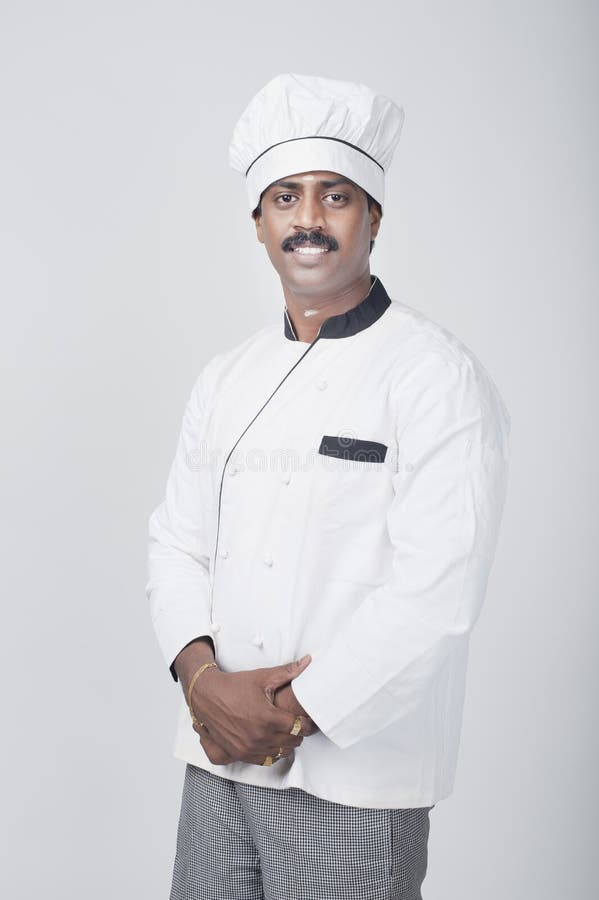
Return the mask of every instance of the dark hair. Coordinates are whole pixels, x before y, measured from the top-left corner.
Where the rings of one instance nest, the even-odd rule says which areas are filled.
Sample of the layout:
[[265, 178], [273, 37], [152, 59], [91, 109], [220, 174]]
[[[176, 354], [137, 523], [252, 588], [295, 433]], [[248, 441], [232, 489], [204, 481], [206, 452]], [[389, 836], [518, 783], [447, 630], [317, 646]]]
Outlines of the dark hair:
[[[364, 191], [367, 201], [367, 203], [369, 212], [373, 203], [378, 210], [379, 215], [382, 219], [382, 209], [378, 201], [375, 200], [371, 195]], [[261, 202], [264, 191], [260, 195], [259, 203], [258, 204], [251, 214], [254, 221], [261, 213]], [[374, 240], [370, 242], [369, 254], [371, 253], [374, 245]]]

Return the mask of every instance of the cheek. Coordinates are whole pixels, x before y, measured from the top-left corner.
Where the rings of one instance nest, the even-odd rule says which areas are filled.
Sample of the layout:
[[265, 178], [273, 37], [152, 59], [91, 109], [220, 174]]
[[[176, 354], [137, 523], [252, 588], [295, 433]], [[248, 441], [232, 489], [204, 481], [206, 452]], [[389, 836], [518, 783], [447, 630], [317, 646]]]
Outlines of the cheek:
[[370, 224], [368, 220], [361, 219], [347, 224], [336, 232], [340, 245], [351, 248], [358, 251], [365, 245], [369, 245], [370, 237]]
[[335, 229], [340, 235], [344, 235], [345, 239], [358, 243], [365, 233], [369, 233], [370, 223], [370, 215], [355, 203], [343, 210], [339, 210], [337, 216], [330, 218], [330, 226]]
[[287, 232], [279, 226], [280, 227], [274, 227], [263, 219], [261, 228], [262, 236], [262, 240], [269, 252], [277, 253], [278, 252], [282, 254], [281, 245]]
[[283, 240], [283, 236], [280, 237], [270, 234], [265, 236], [264, 244], [270, 257], [281, 257], [286, 255], [281, 248], [281, 245]]
[[271, 235], [264, 235], [263, 243], [270, 261], [275, 269], [275, 270], [279, 271], [280, 268], [285, 265], [288, 254], [281, 249], [281, 244], [285, 236], [281, 236], [279, 239], [275, 238]]

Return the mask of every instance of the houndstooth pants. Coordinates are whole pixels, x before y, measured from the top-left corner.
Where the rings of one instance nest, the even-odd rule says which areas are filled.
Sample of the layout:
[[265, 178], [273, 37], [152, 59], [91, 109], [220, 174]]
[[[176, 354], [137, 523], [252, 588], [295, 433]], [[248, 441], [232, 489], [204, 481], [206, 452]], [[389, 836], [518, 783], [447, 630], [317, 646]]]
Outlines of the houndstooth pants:
[[275, 789], [238, 783], [188, 764], [186, 769], [177, 839], [177, 847], [170, 900], [359, 900], [421, 900], [421, 886], [426, 873], [430, 807], [398, 809], [375, 809], [344, 806], [315, 797], [297, 788]]

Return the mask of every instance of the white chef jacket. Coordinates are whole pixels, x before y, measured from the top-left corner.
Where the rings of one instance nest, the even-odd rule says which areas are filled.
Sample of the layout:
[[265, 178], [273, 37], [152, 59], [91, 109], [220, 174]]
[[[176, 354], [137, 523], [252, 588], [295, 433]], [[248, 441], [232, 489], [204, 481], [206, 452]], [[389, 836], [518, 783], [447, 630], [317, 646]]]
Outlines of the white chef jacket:
[[268, 768], [239, 762], [214, 767], [203, 752], [182, 694], [173, 755], [228, 779], [278, 788], [297, 787], [319, 797], [351, 806], [391, 808], [430, 806], [452, 793], [458, 754], [470, 633], [480, 612], [495, 551], [507, 484], [510, 415], [491, 377], [471, 351], [447, 330], [404, 302], [391, 301], [380, 280], [372, 275], [370, 294], [354, 309], [326, 320], [312, 343], [299, 341], [285, 310], [283, 326], [265, 327], [233, 349], [216, 355], [200, 373], [187, 404], [163, 503], [151, 514], [147, 592], [157, 637], [168, 666], [181, 649], [196, 636], [211, 635], [221, 669], [231, 671], [278, 665], [312, 653], [312, 664], [292, 682], [298, 700], [320, 728], [289, 757]]

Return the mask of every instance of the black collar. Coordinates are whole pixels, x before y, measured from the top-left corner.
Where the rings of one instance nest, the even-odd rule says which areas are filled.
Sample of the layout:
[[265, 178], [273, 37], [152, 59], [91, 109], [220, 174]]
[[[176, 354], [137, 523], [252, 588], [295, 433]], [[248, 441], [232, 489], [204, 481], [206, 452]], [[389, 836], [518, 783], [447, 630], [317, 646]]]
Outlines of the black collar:
[[[318, 334], [318, 338], [341, 338], [351, 336], [373, 324], [384, 312], [392, 302], [378, 276], [371, 275], [371, 288], [366, 297], [356, 306], [341, 314], [327, 318], [322, 324]], [[286, 338], [296, 341], [298, 340], [285, 307], [284, 316], [284, 333]]]

